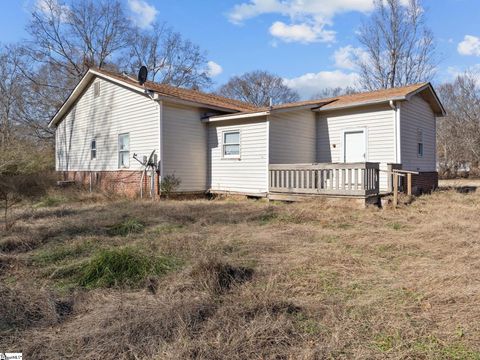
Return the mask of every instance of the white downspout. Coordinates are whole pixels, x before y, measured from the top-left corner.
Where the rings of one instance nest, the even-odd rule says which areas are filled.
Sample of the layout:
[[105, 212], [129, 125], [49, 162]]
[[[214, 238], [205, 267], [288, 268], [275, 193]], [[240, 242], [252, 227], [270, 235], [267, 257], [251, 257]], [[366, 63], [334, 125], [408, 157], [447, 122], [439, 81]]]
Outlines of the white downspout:
[[159, 170], [160, 172], [159, 181], [159, 185], [160, 185], [164, 175], [164, 150], [163, 152], [164, 142], [162, 138], [163, 136], [163, 105], [163, 101], [159, 100], [157, 103], [158, 116], [159, 122], [159, 153], [160, 166]]
[[270, 162], [270, 116], [267, 115], [266, 118], [266, 175], [267, 173], [266, 180], [266, 189], [267, 197], [268, 199], [270, 188], [270, 180], [269, 182], [270, 176], [269, 168]]
[[395, 163], [397, 164], [401, 164], [401, 132], [400, 115], [401, 109], [400, 111], [400, 106], [394, 103], [394, 101], [390, 100], [389, 104], [392, 109], [394, 112], [394, 123], [395, 145]]

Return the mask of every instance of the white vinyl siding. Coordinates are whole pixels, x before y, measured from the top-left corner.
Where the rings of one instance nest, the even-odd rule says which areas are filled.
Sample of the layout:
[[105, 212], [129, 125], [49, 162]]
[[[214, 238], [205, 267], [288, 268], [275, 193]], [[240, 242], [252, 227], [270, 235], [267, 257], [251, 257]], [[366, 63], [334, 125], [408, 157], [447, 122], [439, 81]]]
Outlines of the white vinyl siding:
[[299, 110], [270, 115], [269, 117], [270, 125], [270, 136], [269, 134], [270, 143], [269, 156], [271, 164], [313, 163], [316, 161], [316, 127], [315, 114], [310, 110]]
[[201, 117], [206, 110], [187, 106], [164, 103], [162, 112], [163, 144], [163, 169], [164, 175], [174, 175], [180, 179], [181, 183], [178, 191], [188, 192], [191, 191], [207, 191], [207, 185], [208, 158], [207, 141], [207, 125], [201, 122]]
[[[401, 110], [401, 142], [402, 148], [401, 153], [403, 169], [414, 171], [426, 171], [424, 172], [436, 171], [436, 141], [435, 137], [436, 131], [436, 120], [433, 112], [429, 104], [416, 94], [410, 101], [402, 103]], [[418, 144], [423, 143], [423, 156], [419, 156], [418, 151]], [[421, 132], [421, 138], [418, 137]]]
[[[395, 140], [394, 111], [387, 106], [374, 106], [347, 110], [341, 110], [322, 113], [318, 116], [317, 131], [318, 140], [317, 147], [317, 161], [321, 163], [339, 163], [343, 162], [343, 150], [344, 142], [343, 135], [345, 131], [354, 130], [365, 129], [367, 136], [367, 162], [380, 162], [380, 168], [386, 170], [387, 164], [395, 162]], [[387, 175], [381, 171], [380, 176], [380, 186], [382, 190], [388, 189]]]
[[[210, 180], [210, 187], [212, 191], [225, 192], [235, 192], [251, 194], [264, 194], [267, 192], [268, 160], [268, 124], [265, 117], [250, 120], [210, 123], [208, 131], [209, 137], [209, 141], [210, 169], [211, 173]], [[229, 131], [240, 131], [240, 158], [234, 159], [224, 158], [222, 155], [222, 137], [224, 133]]]
[[[67, 114], [56, 130], [56, 170], [61, 171], [114, 171], [119, 170], [118, 135], [129, 132], [130, 170], [139, 170], [141, 165], [131, 158], [135, 152], [139, 157], [148, 156], [154, 150], [159, 153], [159, 116], [158, 105], [149, 98], [133, 91], [96, 77], [74, 106]], [[91, 140], [96, 139], [96, 159], [91, 159]], [[97, 82], [101, 84], [99, 96], [94, 96], [94, 86]]]

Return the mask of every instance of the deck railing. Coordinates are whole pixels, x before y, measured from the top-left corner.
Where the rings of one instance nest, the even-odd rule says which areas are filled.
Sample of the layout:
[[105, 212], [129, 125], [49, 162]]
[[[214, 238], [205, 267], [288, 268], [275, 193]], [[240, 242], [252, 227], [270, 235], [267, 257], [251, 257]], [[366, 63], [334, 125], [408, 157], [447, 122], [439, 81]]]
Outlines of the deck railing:
[[379, 193], [379, 163], [365, 162], [367, 163], [329, 163], [307, 164], [277, 164], [269, 165], [269, 191], [281, 193], [304, 194], [350, 195], [353, 196], [367, 196]]

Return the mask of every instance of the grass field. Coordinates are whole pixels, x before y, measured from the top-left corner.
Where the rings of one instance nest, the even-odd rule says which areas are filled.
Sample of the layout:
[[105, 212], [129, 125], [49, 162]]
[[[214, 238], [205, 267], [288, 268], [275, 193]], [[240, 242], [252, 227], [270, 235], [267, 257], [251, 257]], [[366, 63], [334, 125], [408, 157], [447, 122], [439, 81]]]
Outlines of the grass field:
[[96, 195], [54, 193], [36, 202], [17, 209], [15, 226], [8, 232], [0, 233], [0, 351], [22, 351], [26, 359], [58, 359], [73, 358], [96, 359], [480, 359], [480, 194], [448, 190], [421, 197], [409, 205], [396, 210], [371, 208], [361, 210], [318, 202], [289, 204], [237, 199], [148, 202], [104, 199]]

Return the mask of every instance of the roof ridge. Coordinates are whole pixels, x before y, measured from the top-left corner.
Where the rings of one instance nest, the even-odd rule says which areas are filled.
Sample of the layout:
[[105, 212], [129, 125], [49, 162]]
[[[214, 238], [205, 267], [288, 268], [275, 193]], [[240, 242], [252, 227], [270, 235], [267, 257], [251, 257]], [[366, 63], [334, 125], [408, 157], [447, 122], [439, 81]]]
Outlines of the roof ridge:
[[[166, 96], [172, 96], [172, 93], [168, 94], [165, 90], [169, 90], [172, 92], [181, 92], [198, 95], [209, 98], [229, 104], [239, 106], [249, 110], [255, 110], [259, 108], [253, 104], [238, 100], [222, 96], [217, 94], [209, 93], [202, 91], [194, 89], [190, 89], [182, 87], [178, 87], [168, 84], [160, 83], [148, 80], [145, 83], [147, 87], [162, 93], [162, 86]], [[106, 75], [119, 77], [127, 81], [136, 82], [135, 78], [128, 75], [129, 74], [104, 69], [94, 68], [90, 68], [93, 70], [102, 73]]]

